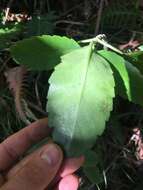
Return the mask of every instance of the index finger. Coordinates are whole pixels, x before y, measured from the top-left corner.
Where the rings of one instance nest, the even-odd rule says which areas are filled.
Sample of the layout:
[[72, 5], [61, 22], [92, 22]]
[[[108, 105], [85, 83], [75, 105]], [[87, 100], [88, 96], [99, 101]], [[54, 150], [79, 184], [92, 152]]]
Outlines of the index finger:
[[35, 143], [44, 138], [49, 134], [50, 130], [47, 125], [48, 125], [48, 119], [46, 118], [42, 119], [41, 119], [31, 124], [20, 131], [11, 136], [4, 141], [0, 144], [0, 171], [3, 171], [7, 169], [12, 166], [12, 164], [30, 148], [33, 143]]

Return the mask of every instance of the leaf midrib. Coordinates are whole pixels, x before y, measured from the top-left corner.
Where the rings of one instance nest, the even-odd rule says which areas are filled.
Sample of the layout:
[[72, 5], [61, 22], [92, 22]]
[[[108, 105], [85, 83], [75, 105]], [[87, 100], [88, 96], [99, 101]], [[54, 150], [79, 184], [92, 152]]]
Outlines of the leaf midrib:
[[[82, 99], [84, 92], [84, 90], [86, 82], [88, 72], [90, 61], [92, 54], [93, 49], [92, 51], [92, 49], [93, 45], [92, 42], [89, 46], [90, 50], [89, 48], [88, 58], [87, 62], [88, 61], [85, 71], [86, 69], [85, 74], [85, 76], [83, 84], [81, 88], [82, 89], [80, 94], [79, 103], [78, 104], [76, 117], [75, 121], [73, 125], [73, 126], [74, 130], [76, 125], [78, 119], [79, 111], [79, 109], [81, 105]], [[74, 131], [73, 129], [70, 138], [71, 136], [71, 140], [74, 134], [75, 129]], [[69, 144], [68, 145], [67, 147], [69, 147], [71, 143]]]

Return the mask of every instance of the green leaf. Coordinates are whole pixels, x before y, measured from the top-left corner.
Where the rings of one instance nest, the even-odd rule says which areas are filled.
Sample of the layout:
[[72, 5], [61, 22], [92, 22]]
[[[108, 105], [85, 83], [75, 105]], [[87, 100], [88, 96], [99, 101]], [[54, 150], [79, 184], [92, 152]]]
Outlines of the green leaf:
[[0, 24], [0, 50], [2, 50], [9, 47], [12, 43], [12, 41], [18, 40], [17, 39], [18, 37], [21, 32], [22, 32], [23, 26], [21, 23], [12, 23], [4, 25]]
[[133, 66], [130, 62], [126, 61], [125, 60], [126, 67], [128, 72], [129, 78], [131, 96], [131, 101], [137, 104], [139, 104], [143, 106], [143, 76], [136, 67]]
[[128, 99], [128, 100], [133, 102], [137, 104], [139, 104], [143, 106], [143, 76], [136, 67], [135, 67], [129, 62], [122, 57], [117, 54], [113, 52], [102, 50], [104, 51], [99, 51], [98, 53], [102, 56], [107, 60], [108, 60], [112, 67], [113, 73], [114, 71], [114, 75], [116, 86], [116, 93], [123, 97]]
[[98, 164], [101, 159], [100, 157], [102, 156], [98, 154], [94, 151], [90, 150], [88, 150], [84, 155], [85, 158], [84, 167], [94, 167]]
[[36, 14], [38, 15], [33, 15], [31, 20], [28, 21], [25, 26], [25, 36], [28, 37], [40, 35], [54, 34], [53, 33], [55, 26], [53, 23], [54, 23], [57, 17], [55, 16], [54, 12], [50, 12], [50, 13], [42, 15]]
[[94, 183], [98, 184], [103, 182], [103, 180], [104, 180], [102, 171], [100, 170], [98, 166], [93, 166], [95, 167], [84, 167], [83, 172], [84, 170], [84, 173], [91, 182]]
[[124, 58], [113, 52], [104, 50], [100, 50], [102, 51], [98, 51], [99, 55], [103, 56], [111, 65], [112, 69], [114, 73], [114, 77], [116, 86], [116, 93], [122, 95], [124, 97], [126, 97], [127, 96], [130, 101], [131, 99], [130, 86], [128, 72], [126, 68], [125, 62]]
[[55, 65], [59, 64], [61, 60], [60, 58], [61, 56], [74, 50], [74, 49], [78, 49], [80, 46], [73, 40], [66, 37], [54, 36], [45, 35], [41, 36], [38, 36], [23, 40], [18, 42], [13, 46], [10, 49], [13, 58], [16, 62], [17, 64], [24, 65], [31, 69], [32, 70], [48, 70], [52, 69], [56, 66]]
[[135, 52], [129, 53], [127, 55], [129, 59], [129, 62], [130, 60], [132, 64], [138, 69], [139, 69], [139, 70], [143, 75], [143, 51], [139, 51]]
[[102, 151], [101, 153], [102, 147], [100, 146], [96, 146], [95, 149], [95, 151], [91, 150], [86, 151], [85, 155], [84, 153], [85, 161], [83, 167], [83, 169], [84, 173], [89, 180], [93, 183], [99, 184], [100, 183], [103, 181], [103, 167], [104, 161]]
[[93, 52], [91, 45], [83, 48], [78, 49], [62, 57], [62, 63], [57, 66], [49, 81], [50, 85], [48, 96], [47, 110], [49, 113], [49, 124], [51, 127], [55, 127], [53, 136], [56, 142], [60, 143], [64, 148], [69, 156], [78, 156], [84, 153], [88, 149], [93, 146], [96, 140], [97, 136], [102, 134], [105, 127], [105, 123], [108, 119], [112, 108], [112, 100], [114, 96], [114, 81], [111, 69], [107, 61], [100, 56]]

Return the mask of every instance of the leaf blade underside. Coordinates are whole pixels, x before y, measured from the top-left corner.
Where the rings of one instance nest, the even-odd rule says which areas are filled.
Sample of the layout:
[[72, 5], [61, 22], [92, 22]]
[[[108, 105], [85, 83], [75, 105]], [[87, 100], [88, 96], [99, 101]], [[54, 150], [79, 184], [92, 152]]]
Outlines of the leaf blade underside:
[[108, 119], [112, 108], [112, 100], [114, 96], [114, 80], [111, 69], [107, 61], [92, 51], [91, 45], [74, 51], [62, 57], [62, 63], [57, 66], [49, 81], [50, 85], [48, 96], [47, 110], [49, 113], [49, 125], [54, 128], [53, 136], [55, 141], [63, 146], [68, 156], [78, 156], [84, 153], [88, 149], [92, 147], [95, 142], [98, 135], [101, 135], [105, 127], [105, 123]]

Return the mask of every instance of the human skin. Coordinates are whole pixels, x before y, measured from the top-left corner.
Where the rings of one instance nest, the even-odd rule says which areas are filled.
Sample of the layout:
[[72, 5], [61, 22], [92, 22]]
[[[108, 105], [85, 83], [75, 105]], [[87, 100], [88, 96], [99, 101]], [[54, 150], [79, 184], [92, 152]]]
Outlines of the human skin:
[[20, 160], [26, 151], [34, 144], [47, 137], [50, 131], [48, 127], [48, 122], [47, 118], [37, 121], [26, 127], [20, 131], [9, 137], [4, 141], [0, 145], [0, 170], [2, 175], [0, 175], [0, 190], [51, 190], [77, 190], [79, 185], [79, 178], [73, 173], [81, 167], [84, 161], [84, 157], [82, 156], [78, 158], [71, 158], [65, 159], [62, 152], [61, 148], [57, 145], [53, 143], [49, 143], [43, 146], [29, 155]]

